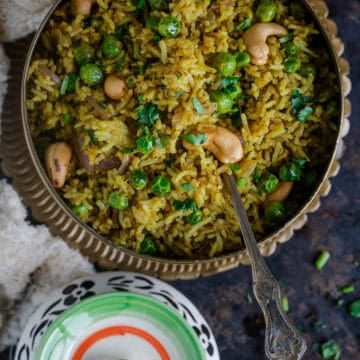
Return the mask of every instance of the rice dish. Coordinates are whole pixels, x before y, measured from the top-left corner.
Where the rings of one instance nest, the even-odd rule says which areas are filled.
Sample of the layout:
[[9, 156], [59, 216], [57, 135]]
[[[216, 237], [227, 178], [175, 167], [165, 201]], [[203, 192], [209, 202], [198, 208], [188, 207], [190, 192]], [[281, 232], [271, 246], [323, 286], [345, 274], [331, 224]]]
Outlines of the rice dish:
[[[260, 240], [290, 219], [315, 189], [331, 156], [338, 129], [338, 85], [331, 59], [321, 34], [310, 16], [298, 1], [206, 0], [151, 1], [133, 0], [62, 1], [45, 27], [29, 68], [27, 90], [27, 107], [31, 130], [35, 146], [54, 186], [72, 211], [97, 232], [121, 246], [138, 252], [161, 257], [207, 258], [243, 248], [239, 226], [222, 178], [223, 172], [234, 175], [255, 234]], [[89, 4], [89, 9], [77, 10], [76, 3]]]

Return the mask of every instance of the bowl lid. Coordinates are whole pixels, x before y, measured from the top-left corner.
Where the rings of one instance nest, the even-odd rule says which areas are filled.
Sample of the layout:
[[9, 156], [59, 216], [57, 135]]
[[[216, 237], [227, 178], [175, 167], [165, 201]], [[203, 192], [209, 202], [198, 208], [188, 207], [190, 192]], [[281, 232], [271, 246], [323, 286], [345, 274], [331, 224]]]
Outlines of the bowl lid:
[[105, 360], [134, 359], [160, 360], [205, 359], [204, 351], [195, 333], [185, 320], [170, 308], [158, 301], [148, 296], [128, 292], [126, 293], [109, 293], [94, 296], [81, 302], [63, 313], [56, 320], [46, 331], [35, 352], [35, 360], [90, 360], [101, 359]]

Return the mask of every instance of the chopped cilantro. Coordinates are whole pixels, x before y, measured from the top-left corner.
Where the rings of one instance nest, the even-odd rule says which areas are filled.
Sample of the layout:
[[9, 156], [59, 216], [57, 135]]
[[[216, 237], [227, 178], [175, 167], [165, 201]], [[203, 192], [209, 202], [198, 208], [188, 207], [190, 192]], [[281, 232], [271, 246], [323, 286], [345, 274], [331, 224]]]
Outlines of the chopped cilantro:
[[133, 4], [136, 6], [136, 10], [143, 10], [145, 8], [146, 4], [146, 0], [132, 0]]
[[73, 74], [65, 75], [60, 87], [60, 95], [64, 96], [65, 95], [69, 94], [75, 91], [75, 87], [77, 78], [77, 76], [75, 73], [71, 73]]
[[236, 180], [236, 184], [238, 188], [243, 188], [246, 182], [245, 178], [241, 177]]
[[303, 169], [305, 166], [308, 161], [309, 163], [309, 160], [307, 159], [301, 158], [295, 159], [297, 158], [293, 158], [292, 160], [291, 158], [291, 162], [297, 166], [298, 168]]
[[291, 103], [292, 111], [293, 113], [300, 122], [304, 123], [313, 112], [313, 108], [306, 104], [314, 102], [314, 99], [310, 97], [303, 96], [300, 91], [299, 89], [295, 89], [292, 94]]
[[255, 169], [253, 173], [253, 178], [254, 182], [258, 182], [260, 179], [260, 175], [259, 175], [257, 167], [255, 167]]
[[175, 159], [175, 155], [171, 154], [168, 159], [165, 160], [165, 163], [167, 167], [172, 168], [176, 158]]
[[248, 304], [252, 304], [253, 303], [253, 299], [251, 294], [248, 292], [246, 296]]
[[232, 85], [234, 85], [238, 84], [239, 80], [239, 77], [233, 76], [231, 77], [222, 77], [221, 83], [221, 87], [224, 89]]
[[115, 67], [114, 67], [116, 71], [120, 71], [123, 67], [125, 63], [125, 60], [123, 59], [119, 61], [115, 64]]
[[156, 45], [157, 44], [160, 42], [161, 38], [161, 36], [157, 34], [153, 36], [153, 41]]
[[200, 101], [195, 97], [193, 97], [192, 100], [193, 106], [196, 111], [199, 115], [202, 115], [204, 113], [204, 109]]
[[183, 135], [183, 139], [187, 142], [193, 145], [198, 146], [199, 146], [207, 141], [208, 135], [205, 133], [199, 133], [196, 135], [192, 133], [188, 133]]
[[118, 25], [115, 30], [115, 36], [120, 40], [122, 40], [127, 34], [128, 36], [128, 29], [127, 25]]
[[357, 299], [349, 305], [349, 312], [352, 317], [356, 318], [360, 318], [360, 299]]
[[289, 311], [289, 307], [288, 298], [285, 296], [284, 295], [281, 299], [281, 305], [284, 312], [288, 312]]
[[341, 292], [344, 294], [349, 294], [355, 291], [355, 286], [352, 284], [345, 286], [341, 288]]
[[244, 30], [248, 28], [252, 25], [252, 19], [248, 18], [245, 19], [238, 24], [235, 28], [238, 32], [239, 31]]
[[137, 149], [134, 147], [128, 147], [123, 149], [122, 148], [121, 152], [126, 153], [132, 153]]
[[290, 32], [284, 36], [280, 38], [279, 37], [279, 42], [282, 44], [286, 43], [292, 40], [293, 40], [293, 34], [294, 33]]
[[183, 190], [192, 192], [193, 190], [194, 192], [194, 187], [189, 183], [183, 183], [181, 186]]
[[151, 103], [147, 103], [137, 108], [138, 121], [137, 122], [140, 127], [144, 127], [153, 128], [155, 124], [156, 120], [160, 119], [160, 111], [157, 106], [157, 105]]
[[173, 202], [173, 207], [178, 211], [197, 211], [198, 209], [198, 207], [193, 199], [189, 198], [188, 198], [183, 201], [175, 200]]
[[186, 92], [182, 91], [177, 91], [177, 93], [176, 91], [174, 95], [176, 99], [177, 98], [181, 96]]
[[159, 148], [166, 148], [168, 144], [168, 136], [164, 135], [160, 135], [159, 138], [156, 139], [156, 146]]
[[236, 165], [230, 165], [229, 167], [232, 171], [236, 172], [240, 170], [240, 167]]
[[341, 351], [341, 350], [338, 344], [333, 340], [329, 340], [321, 345], [321, 352], [323, 359], [327, 359], [336, 360], [340, 359]]
[[64, 126], [69, 125], [71, 121], [71, 115], [68, 111], [64, 116], [63, 123]]
[[96, 101], [96, 104], [103, 109], [106, 109], [106, 105], [101, 101]]
[[87, 129], [87, 134], [88, 134], [93, 144], [96, 145], [98, 144], [98, 140], [96, 136], [95, 135], [95, 131], [91, 129], [89, 129], [88, 131]]

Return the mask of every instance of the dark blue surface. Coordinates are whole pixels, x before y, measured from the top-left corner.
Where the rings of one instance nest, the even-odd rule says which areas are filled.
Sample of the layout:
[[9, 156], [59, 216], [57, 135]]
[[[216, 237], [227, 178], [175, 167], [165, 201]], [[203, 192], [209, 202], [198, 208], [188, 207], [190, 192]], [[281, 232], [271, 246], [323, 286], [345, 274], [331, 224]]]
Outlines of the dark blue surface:
[[[345, 1], [328, 0], [332, 18], [337, 22], [340, 35], [346, 46], [345, 57], [351, 62], [351, 74], [353, 89], [350, 97], [353, 105], [353, 114], [351, 118], [351, 131], [346, 140], [346, 152], [342, 161], [342, 171], [332, 182], [333, 186], [330, 195], [322, 201], [322, 206], [317, 213], [310, 215], [307, 225], [295, 235], [291, 241], [278, 247], [276, 254], [266, 260], [274, 274], [281, 282], [289, 300], [290, 308], [289, 315], [304, 333], [310, 348], [304, 358], [313, 360], [322, 358], [317, 352], [311, 350], [312, 345], [331, 339], [336, 340], [342, 347], [342, 360], [359, 359], [360, 320], [351, 318], [347, 312], [347, 306], [351, 301], [360, 296], [360, 216], [360, 154], [358, 150], [360, 143], [360, 113], [358, 102], [360, 91], [360, 1]], [[260, 360], [265, 359], [264, 350], [264, 326], [261, 313], [258, 306], [247, 302], [247, 294], [251, 292], [251, 275], [249, 266], [240, 268], [215, 276], [189, 281], [178, 281], [173, 284], [193, 301], [209, 322], [217, 339], [222, 359]], [[336, 304], [340, 294], [336, 288], [351, 283], [358, 285], [356, 292], [344, 297], [345, 304], [339, 308]], [[317, 271], [313, 264], [318, 253], [324, 249], [331, 252], [331, 259], [322, 271]], [[0, 359], [8, 359], [7, 355], [0, 355]]]

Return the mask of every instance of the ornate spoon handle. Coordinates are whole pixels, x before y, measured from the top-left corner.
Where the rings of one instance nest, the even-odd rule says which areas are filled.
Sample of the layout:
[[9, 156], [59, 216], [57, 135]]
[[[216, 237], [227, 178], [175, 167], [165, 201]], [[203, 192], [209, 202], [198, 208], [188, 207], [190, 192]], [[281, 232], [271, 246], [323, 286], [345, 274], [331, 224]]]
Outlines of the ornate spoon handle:
[[302, 358], [306, 350], [306, 343], [294, 326], [289, 320], [282, 308], [281, 303], [281, 292], [279, 284], [270, 271], [265, 262], [259, 250], [244, 208], [235, 181], [234, 177], [224, 174], [224, 177], [232, 196], [233, 205], [239, 221], [245, 244], [250, 256], [253, 278], [253, 291], [264, 315], [266, 324], [265, 343], [265, 351], [268, 358], [272, 360], [296, 360]]

